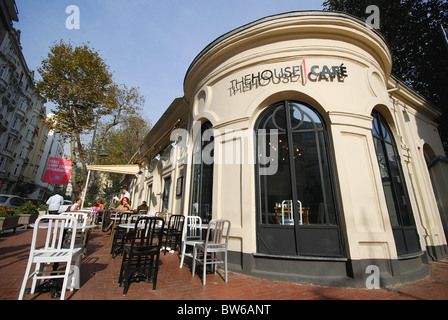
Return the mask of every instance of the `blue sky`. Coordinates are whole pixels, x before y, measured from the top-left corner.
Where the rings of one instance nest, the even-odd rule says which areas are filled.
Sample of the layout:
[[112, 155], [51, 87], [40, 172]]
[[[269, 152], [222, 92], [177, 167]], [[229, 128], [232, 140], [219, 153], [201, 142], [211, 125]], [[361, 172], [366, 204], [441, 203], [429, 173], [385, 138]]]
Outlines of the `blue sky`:
[[[183, 96], [183, 81], [189, 66], [194, 59], [207, 45], [220, 36], [245, 24], [269, 15], [298, 10], [321, 10], [324, 0], [168, 0], [161, 1], [148, 0], [16, 0], [20, 21], [13, 26], [21, 31], [21, 41], [24, 55], [30, 69], [36, 70], [54, 42], [59, 40], [70, 41], [74, 44], [89, 43], [91, 47], [98, 51], [114, 73], [114, 78], [117, 83], [138, 87], [146, 99], [143, 116], [155, 124], [174, 99]], [[80, 13], [80, 29], [66, 29], [66, 21], [69, 16], [66, 12], [66, 8], [71, 5], [79, 6]]]

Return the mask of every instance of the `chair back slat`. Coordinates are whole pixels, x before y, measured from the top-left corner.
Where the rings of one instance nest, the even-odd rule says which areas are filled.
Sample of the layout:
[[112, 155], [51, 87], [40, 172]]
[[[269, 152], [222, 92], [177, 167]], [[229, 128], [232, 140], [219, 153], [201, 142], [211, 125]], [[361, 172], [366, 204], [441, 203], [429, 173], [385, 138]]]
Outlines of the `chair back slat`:
[[[208, 226], [205, 246], [207, 247], [210, 244], [222, 244], [226, 246], [224, 247], [227, 247], [231, 224], [229, 220], [217, 219], [209, 221], [209, 226]], [[224, 236], [224, 231], [226, 231], [225, 235]]]
[[185, 235], [185, 239], [186, 241], [193, 240], [201, 240], [202, 238], [202, 219], [198, 216], [187, 216], [186, 219]]
[[[46, 230], [45, 245], [42, 247], [46, 250], [61, 250], [62, 247], [67, 244], [67, 240], [65, 236], [68, 229], [75, 233], [78, 227], [76, 222], [76, 218], [68, 215], [60, 215], [52, 216], [42, 216], [37, 219], [35, 223], [35, 230], [33, 234], [33, 238], [32, 249], [37, 249], [37, 236], [40, 230]], [[70, 242], [70, 248], [73, 249], [74, 245], [74, 237], [68, 239]], [[69, 227], [65, 227], [68, 225]]]
[[171, 230], [182, 231], [185, 219], [185, 216], [181, 215], [171, 215], [169, 219], [168, 225], [168, 229]]
[[131, 247], [138, 246], [141, 248], [146, 247], [157, 246], [160, 251], [162, 237], [162, 233], [164, 228], [165, 222], [162, 218], [156, 217], [151, 217], [143, 216], [138, 218], [136, 222], [135, 221], [134, 236], [131, 242]]

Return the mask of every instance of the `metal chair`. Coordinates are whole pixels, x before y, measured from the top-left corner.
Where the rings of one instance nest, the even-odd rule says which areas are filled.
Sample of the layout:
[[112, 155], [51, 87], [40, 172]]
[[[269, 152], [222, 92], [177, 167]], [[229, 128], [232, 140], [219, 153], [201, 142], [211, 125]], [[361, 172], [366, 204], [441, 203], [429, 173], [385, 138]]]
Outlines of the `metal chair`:
[[126, 295], [130, 286], [131, 282], [152, 281], [153, 285], [153, 290], [156, 290], [157, 280], [159, 265], [159, 258], [161, 249], [163, 234], [164, 223], [163, 219], [155, 217], [140, 217], [135, 223], [135, 228], [129, 243], [124, 246], [123, 257], [118, 283], [124, 287], [123, 295]]
[[123, 223], [127, 223], [129, 219], [133, 214], [133, 212], [121, 212], [123, 213], [119, 213], [118, 221], [117, 219], [111, 233], [112, 241], [111, 250], [110, 252], [114, 260], [115, 256], [121, 254], [123, 249], [124, 244], [127, 234], [127, 230], [119, 227], [119, 225]]
[[[167, 249], [169, 244], [170, 249], [176, 251], [177, 246], [181, 247], [181, 242], [182, 234], [185, 218], [185, 216], [181, 215], [171, 215], [168, 223], [165, 229], [164, 233], [165, 251], [164, 255], [166, 255]], [[172, 246], [174, 242], [174, 247]]]
[[[206, 285], [206, 270], [208, 265], [224, 264], [225, 276], [225, 282], [228, 282], [227, 271], [227, 256], [228, 242], [231, 225], [230, 221], [221, 219], [217, 220], [211, 220], [208, 226], [206, 238], [204, 243], [196, 243], [193, 252], [193, 260], [192, 275], [194, 276], [197, 262], [203, 265], [203, 285]], [[224, 261], [219, 257], [217, 253], [224, 254]], [[215, 273], [217, 268], [212, 268]], [[225, 229], [227, 233], [223, 233]]]
[[165, 222], [165, 224], [168, 223], [168, 213], [166, 212], [156, 212], [154, 216], [157, 217], [162, 218]]
[[[82, 252], [82, 247], [75, 247], [77, 228], [77, 221], [75, 217], [64, 215], [46, 215], [38, 218], [35, 224], [29, 258], [18, 299], [23, 299], [28, 280], [32, 280], [31, 294], [35, 293], [36, 286], [39, 281], [43, 279], [63, 279], [60, 299], [64, 300], [68, 283], [71, 277], [71, 282], [70, 287], [71, 291], [80, 287], [80, 268]], [[46, 230], [45, 246], [39, 246], [37, 240], [39, 232]], [[65, 264], [64, 269], [60, 270], [46, 270], [47, 264]], [[72, 227], [68, 227], [72, 231], [70, 237], [65, 237], [67, 225]], [[31, 273], [32, 264], [36, 264], [35, 271]], [[74, 259], [74, 265], [71, 264]]]
[[197, 243], [204, 242], [202, 238], [202, 219], [198, 216], [187, 216], [184, 231], [184, 240], [182, 245], [181, 254], [180, 267], [182, 269], [185, 256], [193, 258], [193, 253], [186, 253], [187, 246], [195, 247], [193, 246]]
[[104, 220], [107, 210], [97, 210], [93, 212], [94, 214], [94, 223], [101, 229], [102, 229], [104, 224]]
[[65, 226], [68, 231], [66, 232], [70, 232], [73, 228], [75, 223], [77, 226], [76, 240], [75, 247], [83, 247], [85, 243], [85, 227], [87, 226], [88, 222], [88, 216], [86, 213], [76, 212], [65, 212], [60, 214], [70, 216], [75, 218], [75, 220], [69, 221], [67, 221], [66, 226]]

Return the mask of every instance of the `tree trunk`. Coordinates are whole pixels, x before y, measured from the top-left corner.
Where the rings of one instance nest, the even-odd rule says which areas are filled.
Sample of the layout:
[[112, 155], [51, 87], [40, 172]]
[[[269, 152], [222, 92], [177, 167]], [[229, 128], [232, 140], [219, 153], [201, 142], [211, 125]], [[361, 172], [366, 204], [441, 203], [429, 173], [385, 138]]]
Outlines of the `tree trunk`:
[[72, 174], [71, 178], [73, 191], [75, 198], [80, 197], [81, 193], [81, 189], [78, 184], [77, 181], [77, 176], [76, 165], [77, 161], [75, 143], [75, 139], [74, 135], [71, 135], [70, 138], [71, 158], [73, 167], [72, 170]]
[[[81, 197], [85, 182], [87, 173], [87, 168], [84, 150], [81, 140], [76, 107], [76, 103], [72, 106], [73, 126], [74, 130], [71, 136], [72, 159], [78, 159], [81, 163], [81, 173], [79, 178], [77, 180], [76, 178], [72, 180], [73, 186], [73, 191], [75, 195], [75, 198]], [[78, 156], [76, 158], [76, 153], [75, 142], [77, 146]]]

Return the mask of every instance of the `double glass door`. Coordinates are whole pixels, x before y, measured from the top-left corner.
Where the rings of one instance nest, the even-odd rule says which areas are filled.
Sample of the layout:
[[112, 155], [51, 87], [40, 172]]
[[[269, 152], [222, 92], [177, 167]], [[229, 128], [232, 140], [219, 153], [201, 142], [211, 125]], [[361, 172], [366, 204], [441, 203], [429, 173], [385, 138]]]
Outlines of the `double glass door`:
[[321, 256], [340, 257], [344, 255], [333, 189], [333, 183], [329, 161], [325, 126], [318, 113], [305, 104], [293, 101], [283, 101], [269, 107], [260, 117], [256, 125], [258, 150], [257, 175], [257, 244], [259, 253], [274, 255], [301, 256]]

